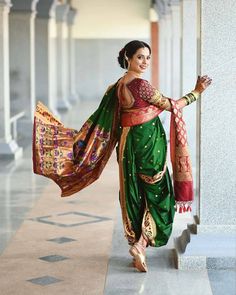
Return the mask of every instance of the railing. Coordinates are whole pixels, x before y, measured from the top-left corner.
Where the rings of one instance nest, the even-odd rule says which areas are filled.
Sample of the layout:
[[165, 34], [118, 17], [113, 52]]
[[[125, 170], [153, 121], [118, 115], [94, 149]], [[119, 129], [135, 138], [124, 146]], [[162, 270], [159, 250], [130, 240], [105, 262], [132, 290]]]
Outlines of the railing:
[[15, 141], [17, 138], [17, 120], [23, 117], [24, 117], [25, 113], [24, 111], [23, 111], [19, 113], [10, 118], [10, 122], [12, 125], [12, 136]]

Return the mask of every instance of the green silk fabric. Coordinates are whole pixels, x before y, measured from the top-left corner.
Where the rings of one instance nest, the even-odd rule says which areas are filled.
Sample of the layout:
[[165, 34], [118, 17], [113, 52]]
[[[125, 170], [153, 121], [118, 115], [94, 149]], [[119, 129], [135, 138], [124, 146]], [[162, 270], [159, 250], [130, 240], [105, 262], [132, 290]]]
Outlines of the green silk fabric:
[[172, 229], [172, 225], [174, 217], [175, 211], [174, 207], [175, 203], [171, 179], [167, 168], [161, 180], [154, 184], [150, 184], [143, 181], [137, 174], [141, 173], [149, 176], [153, 176], [159, 172], [163, 171], [166, 160], [167, 146], [166, 136], [159, 117], [156, 117], [148, 122], [131, 127], [126, 138], [123, 160], [124, 179], [126, 200], [126, 209], [134, 231], [136, 236], [136, 240], [140, 238], [142, 227], [142, 223], [145, 206], [145, 198], [147, 202], [147, 205], [156, 225], [157, 234], [155, 240], [155, 248], [166, 244], [170, 236]]

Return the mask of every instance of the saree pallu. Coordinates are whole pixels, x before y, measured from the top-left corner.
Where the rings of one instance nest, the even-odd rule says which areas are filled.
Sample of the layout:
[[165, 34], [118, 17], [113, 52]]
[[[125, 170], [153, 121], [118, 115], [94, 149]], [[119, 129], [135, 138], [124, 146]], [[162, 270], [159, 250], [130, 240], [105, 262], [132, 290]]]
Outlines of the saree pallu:
[[34, 173], [50, 178], [61, 188], [61, 197], [69, 196], [81, 190], [93, 182], [99, 177], [109, 158], [117, 142], [117, 135], [119, 118], [118, 111], [118, 101], [116, 97], [116, 84], [109, 87], [102, 100], [98, 108], [83, 125], [79, 131], [65, 127], [40, 101], [37, 105], [34, 118], [32, 151], [33, 157], [33, 167]]
[[61, 189], [61, 197], [69, 196], [81, 190], [93, 182], [99, 177], [109, 158], [117, 142], [119, 141], [120, 193], [120, 200], [126, 237], [131, 245], [138, 239], [142, 231], [149, 240], [149, 245], [158, 246], [166, 244], [171, 233], [175, 207], [175, 203], [183, 211], [189, 210], [192, 199], [192, 182], [191, 167], [187, 147], [186, 132], [181, 111], [172, 100], [171, 141], [171, 158], [173, 166], [174, 186], [174, 193], [166, 163], [167, 144], [164, 130], [158, 116], [136, 126], [120, 127], [120, 112], [118, 100], [116, 93], [116, 83], [107, 90], [98, 108], [84, 124], [79, 131], [66, 127], [42, 104], [38, 102], [35, 114], [33, 130], [33, 165], [35, 173], [48, 177], [57, 183]]
[[159, 117], [155, 118], [145, 123], [130, 127], [123, 127], [119, 142], [118, 152], [120, 183], [120, 201], [124, 226], [125, 235], [131, 245], [135, 243], [139, 238], [141, 234], [145, 235], [149, 242], [149, 245], [158, 247], [166, 244], [172, 231], [172, 225], [175, 212], [175, 199], [170, 176], [166, 165], [167, 143], [165, 133]]

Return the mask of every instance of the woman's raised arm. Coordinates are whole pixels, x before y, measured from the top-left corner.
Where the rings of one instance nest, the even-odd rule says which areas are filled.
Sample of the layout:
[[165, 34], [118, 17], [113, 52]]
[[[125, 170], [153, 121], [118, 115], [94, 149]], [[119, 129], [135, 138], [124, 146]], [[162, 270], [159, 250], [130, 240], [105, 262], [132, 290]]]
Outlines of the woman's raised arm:
[[[146, 100], [155, 105], [159, 108], [164, 110], [171, 111], [171, 104], [170, 102], [171, 98], [167, 97], [162, 94], [156, 89], [150, 85], [146, 80], [141, 87], [140, 89], [141, 97]], [[212, 80], [211, 78], [210, 78], [206, 75], [202, 76], [198, 76], [194, 90], [180, 98], [177, 101], [179, 108], [183, 108], [188, 105], [197, 100], [202, 92], [211, 84]]]

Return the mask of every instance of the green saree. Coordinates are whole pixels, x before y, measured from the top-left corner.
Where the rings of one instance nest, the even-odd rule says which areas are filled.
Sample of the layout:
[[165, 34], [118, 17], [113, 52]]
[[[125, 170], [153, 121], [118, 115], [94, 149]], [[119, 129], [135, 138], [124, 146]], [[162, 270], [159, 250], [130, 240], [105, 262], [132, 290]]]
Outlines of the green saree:
[[[123, 127], [119, 143], [119, 153], [118, 157], [119, 161], [120, 187], [120, 201], [125, 232], [125, 234], [130, 244], [132, 244], [139, 239], [141, 232], [147, 237], [151, 246], [161, 246], [167, 243], [171, 233], [173, 220], [175, 211], [174, 207], [175, 203], [171, 180], [166, 163], [167, 143], [165, 133], [159, 118], [159, 116], [147, 122], [139, 125], [128, 127]], [[161, 179], [153, 183], [152, 179], [142, 179], [143, 175], [157, 176]]]
[[[161, 111], [152, 105], [140, 109], [139, 114], [133, 113], [132, 125], [127, 127], [121, 124], [120, 114], [122, 114], [116, 92], [117, 83], [108, 88], [98, 108], [84, 124], [79, 131], [66, 127], [41, 103], [37, 104], [34, 120], [33, 133], [33, 167], [35, 173], [52, 179], [61, 189], [61, 197], [69, 196], [78, 192], [96, 180], [100, 175], [117, 143], [120, 184], [120, 202], [125, 235], [129, 244], [134, 244], [139, 238], [142, 232], [147, 238], [149, 245], [158, 247], [166, 244], [171, 233], [175, 210], [174, 206], [179, 204], [181, 210], [189, 210], [192, 199], [192, 179], [183, 120], [181, 112], [173, 101], [171, 147], [175, 189], [173, 190], [170, 176], [166, 165], [167, 147], [166, 136], [158, 115]], [[146, 119], [140, 124], [136, 124], [141, 118]]]

